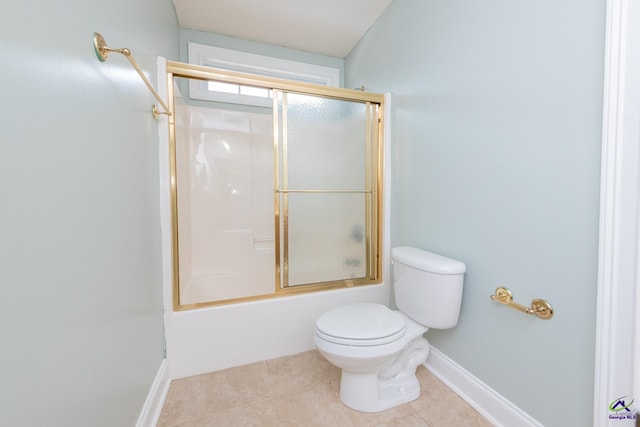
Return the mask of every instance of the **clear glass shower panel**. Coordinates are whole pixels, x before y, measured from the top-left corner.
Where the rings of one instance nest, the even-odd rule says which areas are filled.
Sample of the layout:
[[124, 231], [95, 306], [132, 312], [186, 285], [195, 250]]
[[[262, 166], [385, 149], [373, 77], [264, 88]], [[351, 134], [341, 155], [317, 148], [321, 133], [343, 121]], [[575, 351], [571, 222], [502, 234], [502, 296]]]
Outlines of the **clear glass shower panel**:
[[179, 100], [175, 104], [176, 120], [176, 170], [178, 225], [179, 296], [181, 304], [194, 304], [248, 297], [272, 293], [274, 289], [275, 257], [273, 210], [273, 121], [271, 115], [187, 105]]
[[367, 230], [366, 217], [368, 196], [364, 194], [340, 193], [290, 193], [287, 198], [288, 202], [288, 228], [287, 233], [288, 255], [285, 261], [286, 283], [291, 286], [361, 278], [367, 275]]

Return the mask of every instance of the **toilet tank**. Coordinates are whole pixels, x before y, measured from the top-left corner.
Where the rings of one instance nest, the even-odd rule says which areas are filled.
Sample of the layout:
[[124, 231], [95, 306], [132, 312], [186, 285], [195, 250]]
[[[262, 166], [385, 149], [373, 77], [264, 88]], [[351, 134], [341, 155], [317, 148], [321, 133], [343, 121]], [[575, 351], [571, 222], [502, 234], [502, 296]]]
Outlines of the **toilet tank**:
[[429, 328], [442, 329], [451, 328], [457, 324], [461, 306], [464, 274], [466, 270], [465, 263], [426, 251], [410, 247], [397, 247], [392, 249], [391, 255], [393, 262], [393, 285], [396, 304], [399, 310], [417, 322]]

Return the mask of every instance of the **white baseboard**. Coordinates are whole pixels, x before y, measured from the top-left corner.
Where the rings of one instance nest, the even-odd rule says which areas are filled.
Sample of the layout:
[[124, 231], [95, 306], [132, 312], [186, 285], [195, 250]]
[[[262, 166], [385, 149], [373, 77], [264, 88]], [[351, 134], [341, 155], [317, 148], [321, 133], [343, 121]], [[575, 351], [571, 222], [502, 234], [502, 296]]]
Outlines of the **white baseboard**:
[[168, 373], [168, 365], [166, 357], [162, 362], [151, 387], [148, 395], [140, 414], [135, 427], [155, 427], [159, 419], [161, 411], [171, 383]]
[[543, 427], [540, 423], [467, 371], [432, 346], [431, 351], [428, 359], [424, 366], [495, 426], [516, 427]]

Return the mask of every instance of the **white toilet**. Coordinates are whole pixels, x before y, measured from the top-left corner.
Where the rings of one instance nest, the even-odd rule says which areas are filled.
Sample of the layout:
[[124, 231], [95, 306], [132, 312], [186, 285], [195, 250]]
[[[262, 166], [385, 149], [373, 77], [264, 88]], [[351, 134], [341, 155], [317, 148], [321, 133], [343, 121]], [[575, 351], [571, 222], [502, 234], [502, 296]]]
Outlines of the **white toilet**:
[[392, 250], [393, 276], [396, 304], [400, 311], [394, 311], [381, 304], [367, 303], [356, 303], [338, 307], [318, 317], [315, 327], [314, 341], [319, 351], [329, 362], [342, 369], [340, 392], [341, 399], [348, 407], [365, 412], [378, 412], [417, 399], [420, 393], [420, 386], [415, 374], [417, 366], [425, 362], [429, 353], [429, 345], [423, 335], [429, 328], [444, 329], [454, 327], [458, 321], [462, 297], [463, 279], [466, 268], [462, 262], [411, 247], [397, 247]]

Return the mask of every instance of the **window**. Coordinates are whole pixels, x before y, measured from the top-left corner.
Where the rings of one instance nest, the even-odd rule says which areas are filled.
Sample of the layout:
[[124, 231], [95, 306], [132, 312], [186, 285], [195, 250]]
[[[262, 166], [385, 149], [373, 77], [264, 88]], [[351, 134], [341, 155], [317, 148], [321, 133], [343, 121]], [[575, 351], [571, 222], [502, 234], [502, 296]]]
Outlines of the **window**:
[[[275, 58], [193, 43], [188, 43], [189, 63], [231, 71], [255, 74], [262, 76], [280, 78], [301, 82], [336, 87], [340, 86], [340, 69]], [[259, 106], [272, 107], [271, 91], [267, 89], [231, 83], [210, 81], [200, 81], [191, 79], [189, 84], [190, 98], [195, 99]]]

